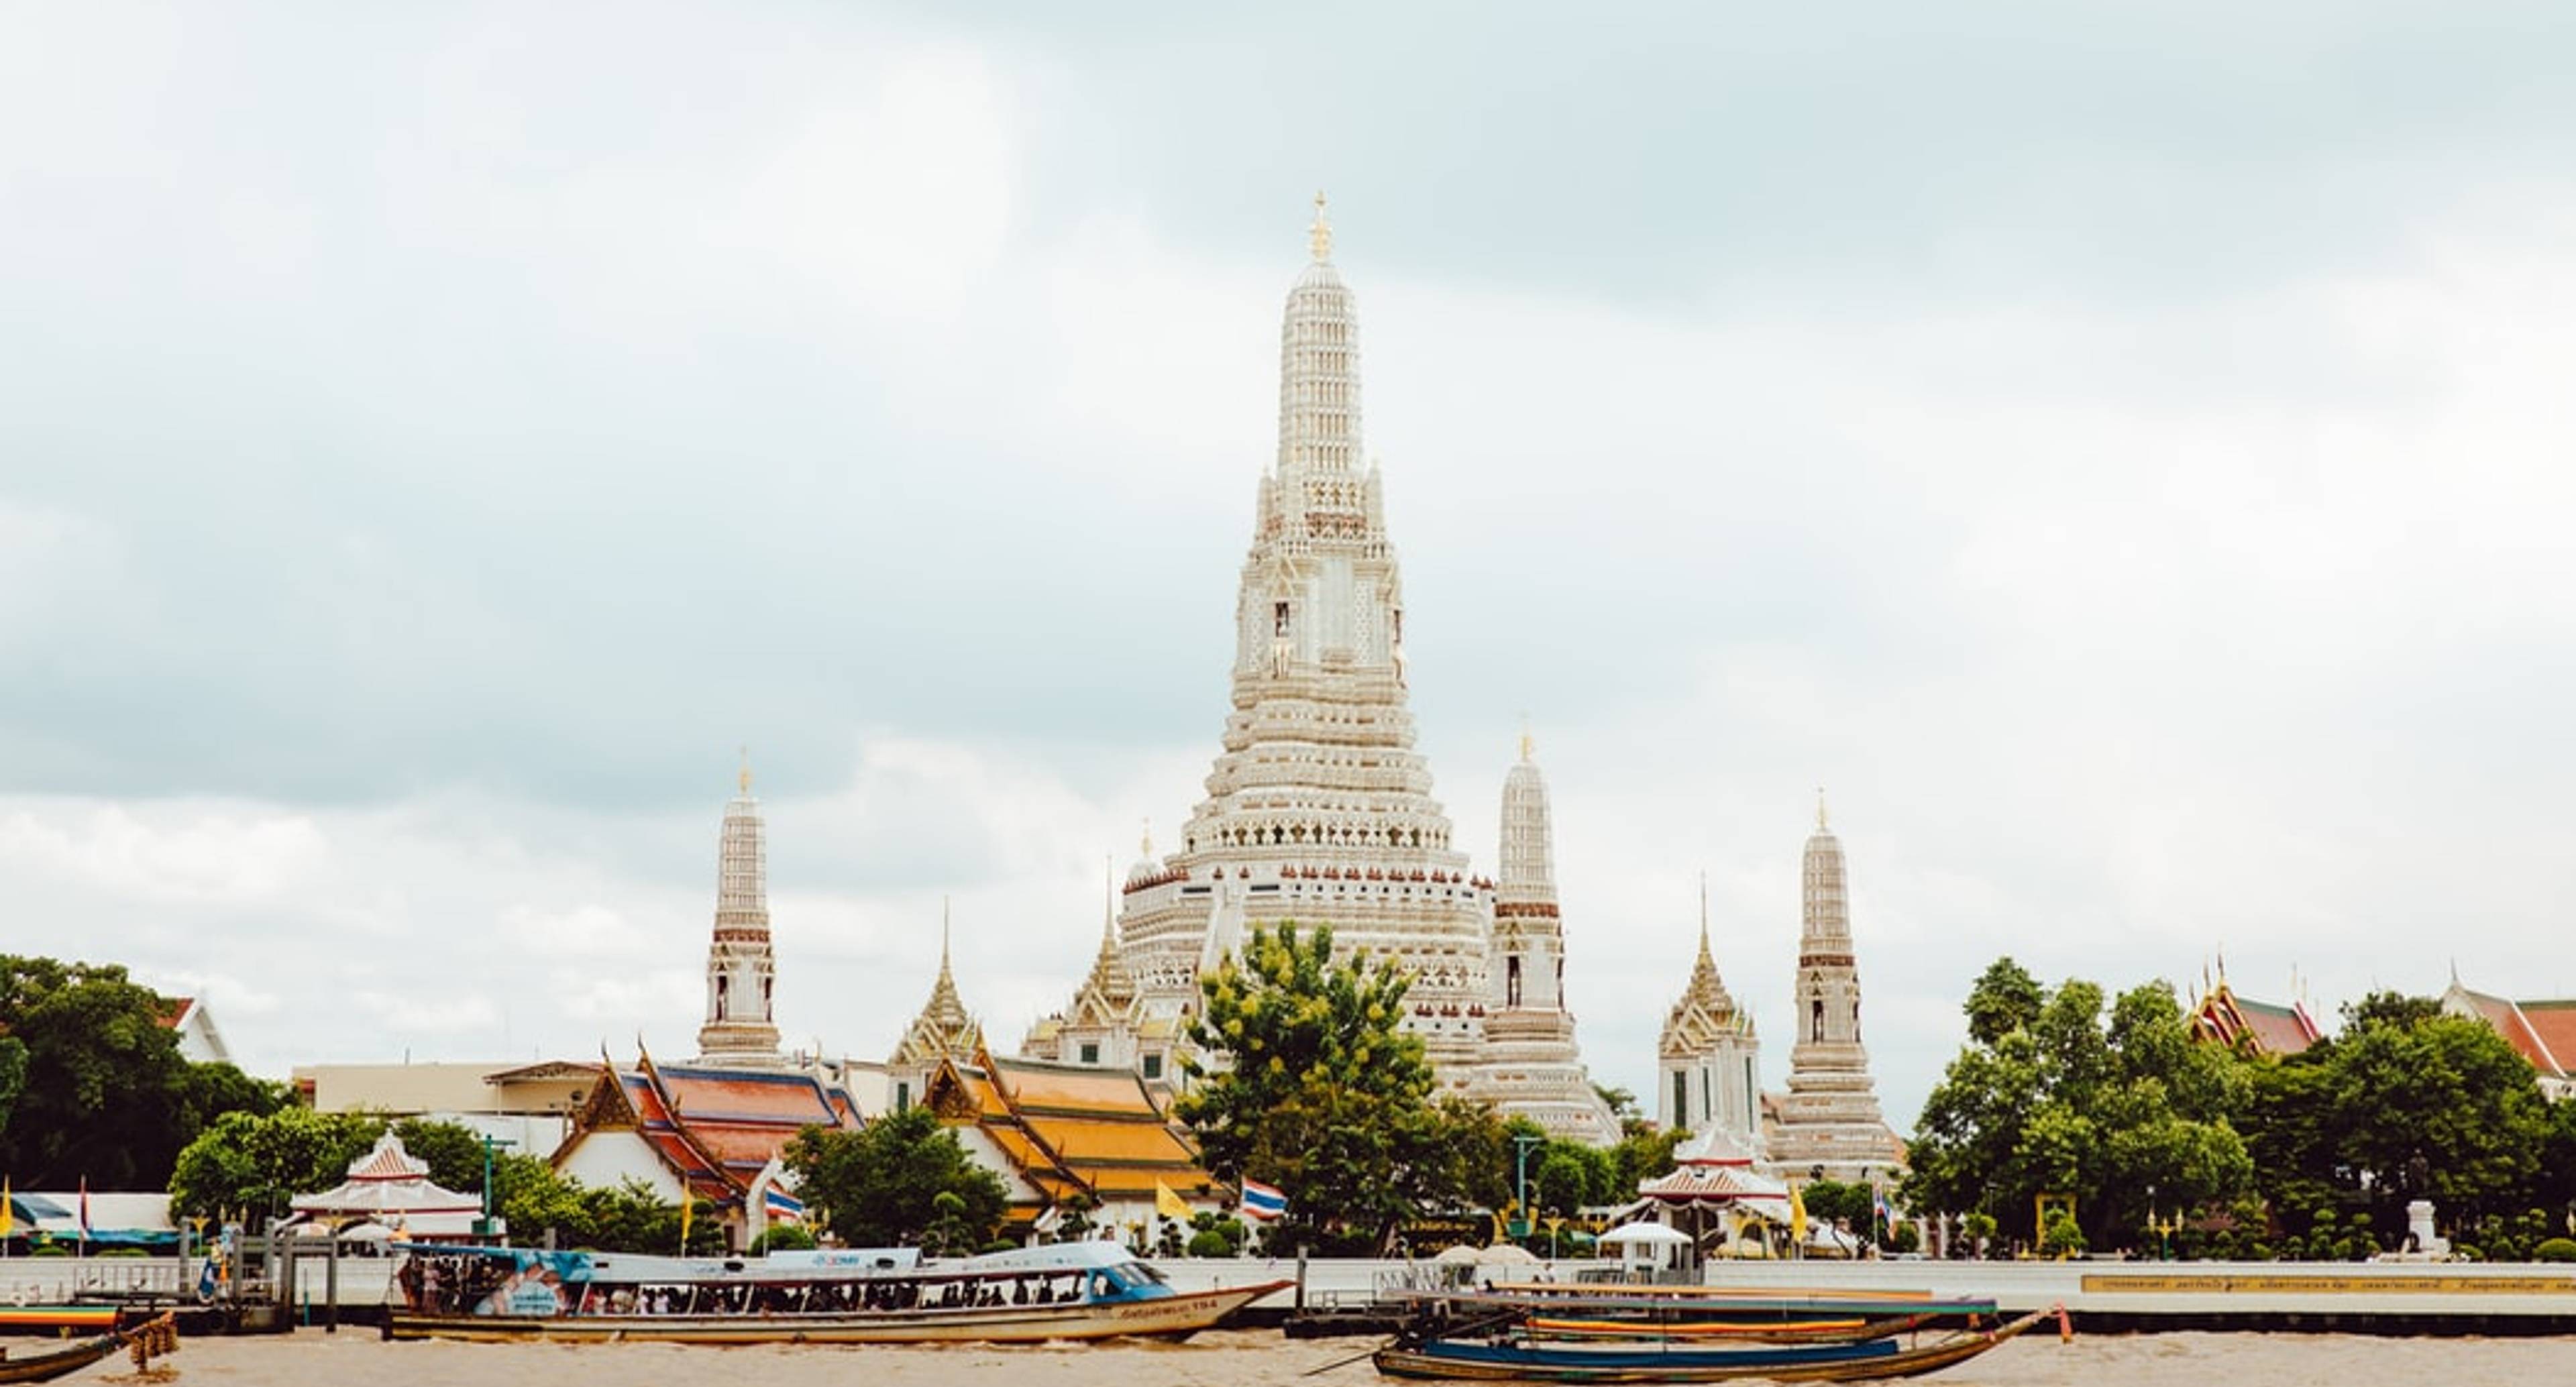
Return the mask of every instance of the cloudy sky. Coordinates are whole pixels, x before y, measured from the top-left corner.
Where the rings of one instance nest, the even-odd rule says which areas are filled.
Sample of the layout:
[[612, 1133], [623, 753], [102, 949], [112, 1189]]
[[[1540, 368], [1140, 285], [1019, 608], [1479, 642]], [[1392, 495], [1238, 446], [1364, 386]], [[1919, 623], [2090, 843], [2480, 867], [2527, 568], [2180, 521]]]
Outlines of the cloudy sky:
[[2576, 20], [2563, 4], [2282, 4], [1716, 6], [1003, 6], [230, 6], [0, 5], [0, 949], [124, 961], [165, 989], [203, 991], [246, 1064], [584, 1054], [693, 1041], [719, 813], [746, 744], [769, 812], [782, 1024], [800, 1044], [881, 1056], [929, 987], [947, 895], [966, 1000], [1005, 1038], [1065, 999], [1097, 942], [1103, 859], [1187, 815], [1222, 727], [1234, 582], [1274, 424], [1277, 315], [1322, 186], [1366, 326], [1369, 426], [1408, 580], [1416, 711], [1443, 797], [1489, 871], [1500, 782], [1526, 713], [1555, 791], [1573, 997], [1596, 1078], [1648, 1089], [1656, 1028], [1691, 954], [1703, 871], [1721, 967], [1785, 1074], [1799, 851], [1821, 784], [1848, 849], [1877, 1072], [1902, 1126], [1957, 1046], [1965, 983], [2002, 952], [2048, 976], [2193, 984], [2218, 953], [2243, 991], [2334, 1005], [2374, 986], [2576, 994], [2576, 556], [2570, 369], [2576, 369]]

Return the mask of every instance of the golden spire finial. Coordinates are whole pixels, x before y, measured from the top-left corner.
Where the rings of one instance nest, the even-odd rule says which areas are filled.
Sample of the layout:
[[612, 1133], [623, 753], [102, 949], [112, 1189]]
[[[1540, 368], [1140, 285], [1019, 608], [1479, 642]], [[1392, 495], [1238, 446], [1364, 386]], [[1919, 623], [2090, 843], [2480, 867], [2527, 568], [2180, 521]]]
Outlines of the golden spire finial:
[[1820, 832], [1829, 830], [1824, 787], [1819, 786], [1817, 790], [1817, 827]]
[[752, 775], [748, 762], [748, 744], [739, 747], [740, 765], [738, 773], [738, 784], [740, 792], [747, 796], [751, 789]]
[[1519, 740], [1519, 748], [1520, 760], [1525, 764], [1533, 759], [1534, 741], [1530, 727], [1528, 715], [1524, 712], [1521, 716], [1522, 725]]
[[1150, 817], [1141, 821], [1140, 836], [1140, 858], [1150, 861], [1153, 855], [1153, 847], [1150, 829]]
[[1326, 196], [1320, 188], [1314, 197], [1315, 215], [1310, 228], [1310, 251], [1313, 260], [1319, 263], [1331, 260], [1332, 232], [1326, 213]]

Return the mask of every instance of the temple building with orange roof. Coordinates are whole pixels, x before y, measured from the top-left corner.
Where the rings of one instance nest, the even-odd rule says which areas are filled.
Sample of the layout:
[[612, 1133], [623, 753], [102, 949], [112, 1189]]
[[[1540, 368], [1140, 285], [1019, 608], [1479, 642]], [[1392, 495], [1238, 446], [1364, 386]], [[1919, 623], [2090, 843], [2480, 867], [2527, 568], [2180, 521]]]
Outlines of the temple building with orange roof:
[[763, 1230], [766, 1187], [783, 1179], [780, 1158], [787, 1144], [805, 1127], [854, 1130], [863, 1118], [850, 1081], [858, 1066], [781, 1053], [774, 1015], [775, 968], [766, 895], [765, 832], [746, 765], [721, 823], [716, 907], [706, 965], [705, 1011], [696, 1059], [684, 1065], [662, 1066], [641, 1050], [633, 1067], [618, 1065], [606, 1055], [551, 1159], [558, 1172], [582, 1185], [613, 1187], [631, 1178], [674, 1204], [685, 1196], [713, 1204], [733, 1246], [742, 1247]]
[[822, 1067], [801, 1071], [700, 1065], [662, 1066], [643, 1053], [632, 1067], [610, 1063], [573, 1119], [571, 1133], [551, 1157], [557, 1172], [582, 1185], [612, 1188], [632, 1178], [666, 1201], [677, 1203], [684, 1195], [713, 1204], [734, 1248], [743, 1247], [763, 1229], [761, 1193], [780, 1178], [780, 1159], [787, 1144], [807, 1126], [854, 1131], [862, 1121], [857, 1105]]
[[923, 1099], [981, 1164], [1001, 1175], [1011, 1198], [1005, 1234], [1052, 1231], [1079, 1200], [1089, 1205], [1088, 1219], [1105, 1230], [1151, 1229], [1160, 1190], [1168, 1190], [1197, 1213], [1223, 1209], [1234, 1194], [1211, 1176], [1155, 1091], [1136, 1070], [992, 1055], [980, 1050], [969, 1056], [947, 1055], [934, 1070]]
[[2445, 1013], [2478, 1018], [2492, 1027], [2532, 1065], [2543, 1096], [2553, 1102], [2576, 1096], [2576, 1074], [2569, 1067], [2576, 1064], [2576, 999], [2529, 1000], [2517, 1001], [2468, 989], [2460, 981], [2455, 970], [2440, 1002]]
[[2322, 1040], [2324, 1032], [2303, 999], [2295, 997], [2287, 1005], [2263, 1002], [2241, 996], [2229, 984], [2223, 971], [2190, 1005], [2186, 1019], [2195, 1038], [2224, 1045], [2243, 1054], [2278, 1058], [2301, 1053]]

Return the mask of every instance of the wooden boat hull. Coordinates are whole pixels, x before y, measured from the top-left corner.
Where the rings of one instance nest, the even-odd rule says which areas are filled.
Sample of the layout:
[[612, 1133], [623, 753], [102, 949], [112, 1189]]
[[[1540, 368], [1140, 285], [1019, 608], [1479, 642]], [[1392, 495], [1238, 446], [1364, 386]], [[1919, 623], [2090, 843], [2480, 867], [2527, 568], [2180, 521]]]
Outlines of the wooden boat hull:
[[137, 1325], [69, 1343], [42, 1353], [24, 1354], [0, 1349], [0, 1385], [54, 1381], [75, 1373], [139, 1344], [137, 1363], [150, 1354], [172, 1351], [177, 1342], [174, 1318], [165, 1314]]
[[1673, 1346], [1661, 1351], [1630, 1349], [1609, 1352], [1526, 1343], [1485, 1344], [1437, 1341], [1413, 1346], [1391, 1346], [1373, 1356], [1381, 1375], [1421, 1380], [1551, 1382], [1575, 1384], [1692, 1383], [1759, 1379], [1784, 1382], [1840, 1382], [1896, 1379], [1936, 1372], [1980, 1355], [2062, 1311], [2053, 1309], [2031, 1313], [1990, 1330], [1964, 1331], [1927, 1346], [1899, 1347], [1892, 1339], [1852, 1345], [1792, 1346], [1719, 1350], [1697, 1345]]
[[1275, 1281], [1242, 1287], [1109, 1303], [944, 1308], [848, 1315], [602, 1315], [546, 1317], [485, 1316], [428, 1316], [397, 1309], [391, 1313], [386, 1334], [395, 1339], [443, 1338], [487, 1342], [656, 1342], [693, 1344], [802, 1343], [888, 1344], [958, 1342], [1030, 1342], [1121, 1337], [1178, 1338], [1209, 1328], [1250, 1302], [1294, 1284]]

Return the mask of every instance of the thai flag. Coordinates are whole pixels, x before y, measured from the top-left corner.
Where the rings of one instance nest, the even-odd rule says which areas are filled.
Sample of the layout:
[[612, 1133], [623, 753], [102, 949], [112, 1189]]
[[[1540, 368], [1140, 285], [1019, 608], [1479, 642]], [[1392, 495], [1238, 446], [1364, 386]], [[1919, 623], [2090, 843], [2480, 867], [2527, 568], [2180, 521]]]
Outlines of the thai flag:
[[1880, 1221], [1888, 1228], [1892, 1230], [1899, 1221], [1897, 1213], [1885, 1195], [1874, 1191], [1873, 1198], [1876, 1213]]
[[803, 1202], [773, 1184], [764, 1189], [763, 1205], [766, 1216], [772, 1222], [801, 1223], [806, 1209]]
[[1241, 1181], [1241, 1211], [1247, 1216], [1257, 1220], [1265, 1221], [1283, 1216], [1288, 1204], [1283, 1190], [1249, 1179]]

